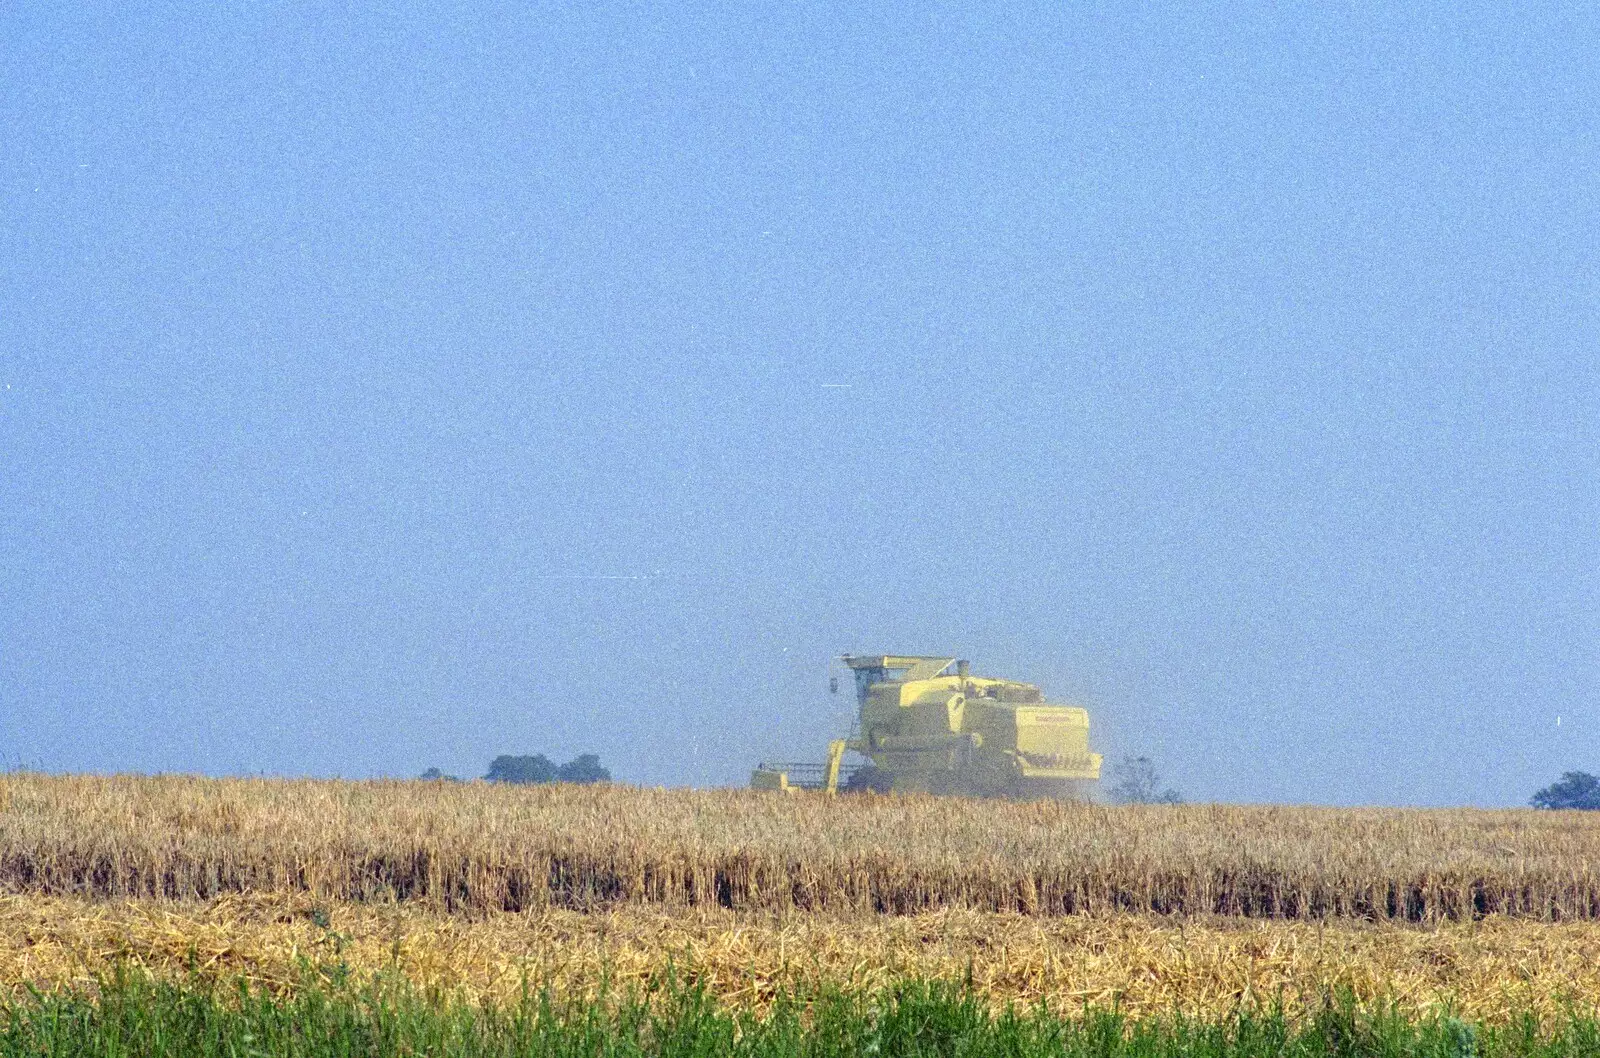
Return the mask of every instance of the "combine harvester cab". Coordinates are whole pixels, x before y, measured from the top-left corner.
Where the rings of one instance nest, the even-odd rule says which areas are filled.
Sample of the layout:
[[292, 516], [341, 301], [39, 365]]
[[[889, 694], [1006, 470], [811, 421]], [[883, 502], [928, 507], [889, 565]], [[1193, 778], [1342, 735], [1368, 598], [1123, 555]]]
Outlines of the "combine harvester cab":
[[1100, 774], [1101, 756], [1088, 750], [1088, 711], [1079, 707], [1046, 703], [1038, 686], [1012, 681], [971, 676], [966, 662], [953, 658], [883, 655], [845, 656], [841, 659], [853, 672], [859, 708], [857, 730], [850, 739], [831, 742], [826, 764], [762, 764], [753, 772], [751, 786], [767, 790], [820, 789], [830, 794], [868, 771], [843, 767], [843, 753], [851, 750], [871, 761], [874, 788], [971, 796], [1088, 798]]

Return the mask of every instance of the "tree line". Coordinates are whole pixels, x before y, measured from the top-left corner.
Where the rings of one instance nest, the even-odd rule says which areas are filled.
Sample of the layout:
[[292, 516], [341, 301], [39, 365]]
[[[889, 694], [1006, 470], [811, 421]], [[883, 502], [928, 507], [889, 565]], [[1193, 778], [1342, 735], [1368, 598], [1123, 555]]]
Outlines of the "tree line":
[[[612, 781], [611, 773], [601, 762], [597, 754], [583, 753], [560, 765], [543, 754], [496, 756], [482, 779], [490, 782], [514, 784], [539, 784], [560, 783], [589, 784]], [[1114, 803], [1181, 803], [1182, 798], [1174, 789], [1164, 789], [1151, 758], [1141, 756], [1125, 758], [1111, 768], [1116, 781], [1107, 792]], [[1600, 810], [1600, 777], [1581, 771], [1568, 771], [1559, 780], [1535, 792], [1529, 803], [1533, 808], [1548, 810]], [[430, 767], [419, 776], [424, 780], [460, 781], [457, 776], [446, 774], [436, 767]]]
[[[589, 784], [611, 781], [612, 775], [595, 753], [585, 753], [559, 765], [543, 754], [525, 755], [501, 755], [494, 758], [483, 778], [490, 782], [517, 784], [536, 784], [559, 783]], [[430, 767], [418, 777], [424, 780], [461, 781], [458, 776], [446, 774], [436, 767]]]

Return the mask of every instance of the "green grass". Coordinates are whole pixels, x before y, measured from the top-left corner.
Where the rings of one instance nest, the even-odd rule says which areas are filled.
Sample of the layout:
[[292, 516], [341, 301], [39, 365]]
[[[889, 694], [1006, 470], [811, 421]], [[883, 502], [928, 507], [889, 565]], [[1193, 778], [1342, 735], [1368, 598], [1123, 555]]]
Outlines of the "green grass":
[[1320, 1015], [1294, 1024], [1270, 1012], [1244, 1012], [1215, 1023], [1174, 1017], [1136, 1022], [1104, 1010], [1065, 1019], [1036, 1009], [991, 1014], [981, 999], [952, 984], [916, 982], [883, 992], [780, 997], [766, 1017], [728, 1011], [692, 985], [585, 1007], [562, 1006], [539, 994], [511, 1007], [487, 1007], [418, 993], [401, 985], [304, 987], [283, 998], [248, 989], [166, 982], [127, 973], [88, 993], [30, 994], [0, 1007], [0, 1056], [171, 1056], [353, 1058], [360, 1056], [485, 1056], [540, 1055], [603, 1058], [639, 1055], [770, 1058], [898, 1058], [902, 1056], [1116, 1058], [1290, 1058], [1378, 1056], [1445, 1058], [1600, 1056], [1600, 1022], [1578, 1016], [1551, 1027], [1529, 1019], [1510, 1026], [1474, 1027], [1444, 1015], [1418, 1022], [1333, 1001]]

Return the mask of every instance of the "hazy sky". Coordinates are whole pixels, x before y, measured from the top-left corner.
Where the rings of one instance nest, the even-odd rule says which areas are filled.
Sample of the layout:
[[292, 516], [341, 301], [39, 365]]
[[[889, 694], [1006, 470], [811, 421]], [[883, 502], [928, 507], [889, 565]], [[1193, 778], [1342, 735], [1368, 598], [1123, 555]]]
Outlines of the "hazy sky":
[[854, 702], [826, 695], [829, 657], [843, 651], [949, 653], [1092, 709], [1094, 745], [1110, 756], [1146, 752], [1190, 799], [1512, 805], [1566, 769], [1600, 770], [1600, 282], [1600, 17], [1590, 5], [1380, 4], [497, 5], [7, 4], [0, 11], [0, 759], [15, 768], [369, 776], [481, 771], [498, 752], [599, 753], [621, 779], [648, 783], [741, 784], [758, 757], [819, 758]]

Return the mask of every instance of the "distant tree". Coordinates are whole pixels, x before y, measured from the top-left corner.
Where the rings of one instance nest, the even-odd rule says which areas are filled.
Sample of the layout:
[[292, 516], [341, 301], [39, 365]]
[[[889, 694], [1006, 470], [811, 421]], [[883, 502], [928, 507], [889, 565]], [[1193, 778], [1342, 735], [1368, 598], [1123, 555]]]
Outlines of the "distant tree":
[[611, 781], [611, 773], [601, 765], [598, 756], [594, 754], [583, 754], [558, 767], [556, 781], [567, 783], [588, 784]]
[[1600, 810], [1600, 778], [1584, 772], [1571, 771], [1563, 774], [1560, 780], [1538, 791], [1531, 799], [1530, 804], [1535, 808], [1551, 810], [1569, 809], [1590, 810]]
[[1150, 757], [1140, 756], [1136, 757], [1125, 757], [1111, 769], [1118, 779], [1109, 792], [1114, 802], [1121, 804], [1182, 804], [1182, 796], [1173, 788], [1161, 789], [1161, 779]]
[[428, 767], [419, 777], [420, 780], [427, 781], [437, 781], [458, 782], [461, 780], [457, 776], [444, 773], [437, 767]]
[[500, 755], [492, 761], [485, 779], [491, 782], [522, 784], [550, 783], [557, 780], [559, 769], [555, 764], [542, 754], [530, 756]]
[[499, 755], [493, 760], [485, 777], [488, 781], [521, 784], [569, 783], [586, 784], [611, 781], [611, 775], [595, 754], [583, 754], [564, 764], [558, 766], [542, 754], [530, 756]]

